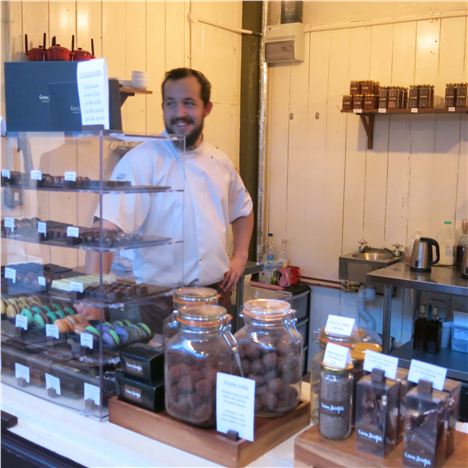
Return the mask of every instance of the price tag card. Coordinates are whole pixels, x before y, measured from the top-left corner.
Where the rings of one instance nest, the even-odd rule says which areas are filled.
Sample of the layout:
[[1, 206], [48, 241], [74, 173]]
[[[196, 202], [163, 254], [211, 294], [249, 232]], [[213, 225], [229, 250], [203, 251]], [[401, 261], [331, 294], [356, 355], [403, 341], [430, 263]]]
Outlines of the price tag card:
[[327, 319], [327, 323], [325, 329], [326, 332], [332, 334], [344, 336], [351, 336], [355, 323], [355, 319], [346, 317], [333, 315], [329, 315]]
[[362, 109], [353, 109], [353, 113], [357, 114], [361, 114], [362, 113]]
[[73, 237], [78, 238], [79, 236], [79, 228], [77, 227], [72, 226], [68, 226], [67, 229], [67, 236], [69, 237]]
[[41, 181], [42, 179], [42, 171], [40, 170], [31, 170], [30, 174], [30, 178], [33, 180]]
[[37, 224], [37, 227], [38, 233], [45, 234], [47, 234], [47, 226], [46, 222], [39, 221]]
[[15, 376], [17, 379], [22, 378], [29, 384], [30, 382], [30, 376], [29, 367], [23, 365], [18, 363], [15, 363]]
[[46, 278], [43, 276], [38, 276], [38, 282], [39, 286], [45, 287], [46, 285]]
[[46, 336], [49, 337], [57, 339], [59, 338], [59, 332], [58, 327], [52, 324], [46, 324], [45, 326], [46, 332]]
[[411, 112], [414, 113], [418, 113], [418, 108], [411, 108]]
[[69, 284], [69, 289], [70, 291], [82, 293], [84, 290], [84, 286], [82, 282], [72, 281]]
[[385, 108], [378, 108], [378, 113], [387, 113], [387, 109]]
[[397, 371], [398, 363], [398, 358], [390, 356], [370, 350], [366, 350], [365, 354], [364, 365], [364, 370], [368, 372], [372, 372], [372, 369], [376, 368], [384, 370], [386, 378], [395, 379]]
[[451, 112], [455, 112], [456, 110], [456, 108], [454, 107], [448, 107], [448, 111]]
[[76, 172], [72, 171], [66, 171], [64, 174], [64, 180], [66, 181], [70, 181], [75, 182], [76, 180]]
[[238, 432], [239, 437], [250, 441], [254, 441], [254, 418], [255, 396], [255, 380], [217, 372], [216, 399], [216, 409], [217, 431], [225, 433], [231, 430]]
[[93, 401], [97, 406], [100, 406], [100, 390], [98, 386], [92, 385], [88, 383], [84, 383], [84, 399], [85, 401], [89, 399]]
[[93, 335], [92, 335], [89, 333], [81, 333], [80, 336], [80, 344], [82, 347], [86, 347], [90, 349], [93, 349]]
[[54, 389], [57, 395], [61, 395], [61, 392], [60, 379], [54, 376], [47, 373], [45, 373], [46, 387], [46, 391], [50, 388]]
[[326, 365], [340, 369], [346, 368], [351, 361], [351, 358], [349, 348], [332, 343], [328, 343], [326, 347], [324, 356], [323, 361]]
[[6, 169], [2, 169], [1, 176], [10, 179], [11, 177], [10, 170]]
[[6, 228], [10, 228], [10, 229], [14, 230], [15, 226], [15, 219], [11, 217], [5, 217], [4, 220], [4, 225]]
[[27, 317], [20, 314], [17, 314], [15, 317], [15, 326], [24, 330], [27, 331], [28, 327], [28, 322]]
[[438, 390], [443, 390], [447, 369], [424, 362], [412, 359], [411, 362], [409, 371], [408, 376], [408, 380], [417, 384], [420, 379], [422, 379], [432, 382], [434, 388]]
[[7, 279], [9, 279], [14, 283], [16, 283], [16, 269], [9, 267], [5, 267], [4, 273], [4, 277]]

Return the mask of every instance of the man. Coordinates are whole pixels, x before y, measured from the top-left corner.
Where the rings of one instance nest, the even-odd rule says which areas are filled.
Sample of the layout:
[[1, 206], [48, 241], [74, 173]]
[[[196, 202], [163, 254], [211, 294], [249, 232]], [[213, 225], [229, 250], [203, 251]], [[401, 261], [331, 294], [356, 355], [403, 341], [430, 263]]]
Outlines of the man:
[[[134, 249], [134, 272], [138, 281], [173, 287], [180, 285], [216, 286], [225, 297], [225, 303], [232, 289], [243, 273], [248, 256], [248, 250], [253, 227], [252, 201], [233, 165], [226, 155], [205, 141], [203, 135], [203, 125], [213, 106], [210, 100], [211, 85], [203, 74], [193, 69], [178, 68], [167, 72], [162, 85], [162, 105], [166, 133], [185, 137], [185, 150], [176, 142], [148, 141], [128, 152], [116, 166], [111, 177], [116, 180], [130, 180], [133, 185], [158, 185], [184, 188], [182, 204], [179, 192], [163, 193], [106, 195], [103, 200], [102, 215], [104, 228], [119, 229], [127, 233], [136, 232], [147, 238], [155, 235], [177, 238], [179, 233], [183, 238], [182, 252], [172, 245]], [[87, 256], [87, 272], [99, 271], [99, 255], [95, 253]], [[229, 224], [233, 228], [233, 249], [231, 257], [227, 256], [226, 247]], [[110, 252], [103, 255], [103, 271], [109, 271], [113, 257]]]

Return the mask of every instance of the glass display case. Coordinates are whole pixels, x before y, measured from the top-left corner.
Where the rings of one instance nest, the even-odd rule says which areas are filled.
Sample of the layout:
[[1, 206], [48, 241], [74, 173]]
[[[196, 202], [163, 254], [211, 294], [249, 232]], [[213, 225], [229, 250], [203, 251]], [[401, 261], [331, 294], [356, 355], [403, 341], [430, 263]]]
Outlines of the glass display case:
[[[141, 342], [159, 342], [153, 338], [162, 331], [163, 312], [170, 303], [173, 289], [183, 284], [184, 220], [187, 215], [184, 202], [184, 162], [176, 148], [184, 150], [184, 139], [168, 136], [137, 136], [93, 130], [79, 133], [20, 133], [1, 137], [2, 234], [1, 269], [1, 340], [2, 382], [100, 419], [107, 417], [107, 400], [115, 391], [115, 374], [119, 364], [119, 351], [127, 344]], [[169, 215], [178, 222], [167, 222]]]

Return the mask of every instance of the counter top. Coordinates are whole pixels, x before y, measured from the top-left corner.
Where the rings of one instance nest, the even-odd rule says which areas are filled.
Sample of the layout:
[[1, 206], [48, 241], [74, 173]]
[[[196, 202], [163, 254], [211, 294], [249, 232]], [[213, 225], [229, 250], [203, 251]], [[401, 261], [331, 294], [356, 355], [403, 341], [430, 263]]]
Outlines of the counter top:
[[468, 296], [468, 280], [461, 278], [460, 271], [453, 267], [433, 266], [431, 272], [427, 273], [420, 273], [411, 271], [409, 265], [402, 262], [380, 269], [371, 272], [367, 274], [368, 283], [389, 284], [402, 287], [463, 296]]
[[[54, 452], [72, 459], [80, 464], [90, 467], [113, 467], [197, 466], [218, 466], [210, 461], [148, 438], [108, 422], [100, 422], [6, 385], [2, 384], [2, 410], [18, 417], [18, 424], [10, 431]], [[294, 467], [294, 442], [296, 434], [247, 466], [260, 467]], [[302, 397], [308, 399], [309, 385], [302, 383]]]

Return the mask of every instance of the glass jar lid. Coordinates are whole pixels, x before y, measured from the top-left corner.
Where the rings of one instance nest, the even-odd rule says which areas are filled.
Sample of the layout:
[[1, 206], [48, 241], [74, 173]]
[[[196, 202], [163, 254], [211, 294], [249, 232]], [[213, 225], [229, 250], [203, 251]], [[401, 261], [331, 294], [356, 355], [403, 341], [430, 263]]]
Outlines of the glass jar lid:
[[329, 365], [322, 362], [321, 367], [324, 371], [336, 374], [342, 374], [347, 373], [353, 370], [354, 367], [352, 363], [348, 363], [345, 368], [339, 368], [332, 366]]
[[218, 302], [219, 296], [218, 292], [215, 289], [206, 287], [182, 287], [174, 290], [174, 302], [180, 305], [189, 305], [199, 303], [209, 303], [214, 304]]
[[379, 343], [365, 342], [357, 342], [359, 343], [354, 343], [351, 349], [351, 357], [353, 361], [360, 361], [365, 359], [365, 353], [368, 349], [377, 352], [382, 352], [382, 347]]
[[176, 319], [180, 324], [197, 327], [211, 327], [229, 323], [231, 319], [231, 317], [225, 308], [219, 305], [211, 304], [203, 304], [201, 305], [183, 306], [176, 317]]
[[267, 321], [273, 321], [289, 317], [292, 311], [289, 303], [283, 300], [273, 299], [252, 299], [244, 303], [243, 310], [243, 315], [256, 320]]

